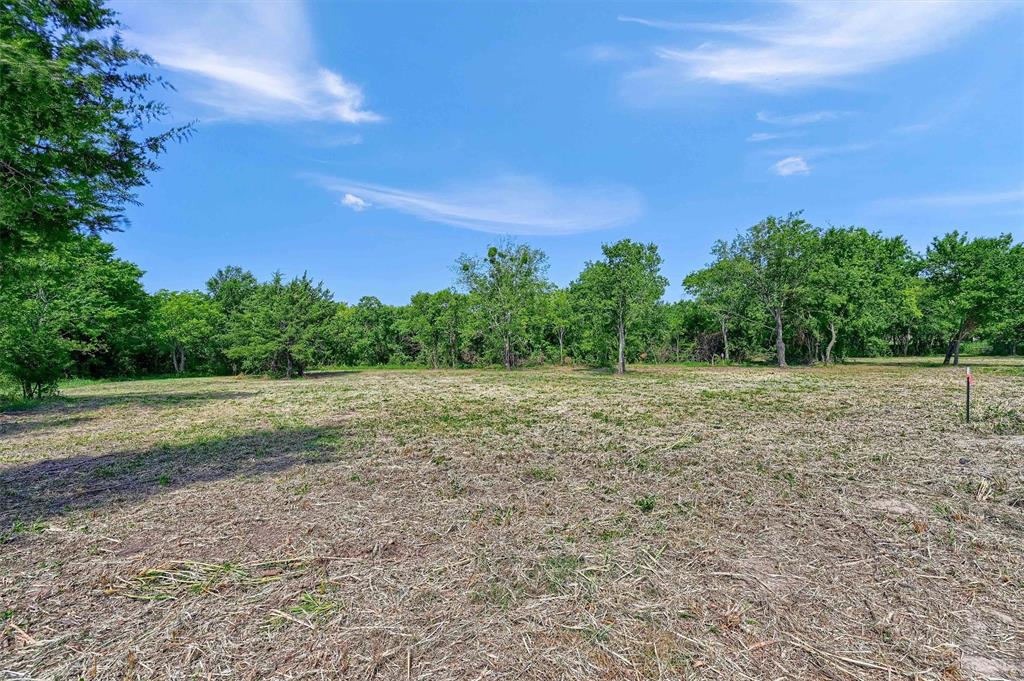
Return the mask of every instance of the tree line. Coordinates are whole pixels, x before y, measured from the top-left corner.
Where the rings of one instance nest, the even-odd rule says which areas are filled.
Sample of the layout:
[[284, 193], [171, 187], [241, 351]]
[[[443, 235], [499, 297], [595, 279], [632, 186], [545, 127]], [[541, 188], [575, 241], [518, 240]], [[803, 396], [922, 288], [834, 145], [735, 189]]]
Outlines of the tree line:
[[982, 340], [994, 352], [1015, 353], [1024, 339], [1024, 246], [1007, 236], [970, 238], [956, 231], [934, 239], [923, 254], [915, 254], [901, 237], [889, 237], [861, 228], [816, 228], [797, 214], [768, 218], [713, 248], [711, 263], [681, 281], [688, 297], [672, 304], [663, 300], [668, 285], [657, 246], [626, 240], [602, 246], [602, 257], [587, 263], [577, 278], [564, 288], [549, 282], [547, 255], [528, 245], [505, 240], [478, 256], [464, 255], [455, 260], [453, 287], [434, 292], [417, 292], [406, 305], [388, 305], [369, 295], [352, 304], [335, 301], [331, 291], [305, 274], [287, 280], [280, 272], [263, 282], [236, 265], [217, 270], [202, 290], [144, 292], [139, 267], [116, 257], [113, 247], [96, 236], [76, 235], [44, 250], [27, 253], [12, 261], [18, 276], [8, 279], [0, 297], [0, 371], [18, 384], [26, 398], [52, 394], [62, 377], [104, 377], [147, 374], [265, 374], [284, 377], [300, 376], [311, 367], [413, 365], [431, 367], [518, 366], [577, 363], [626, 370], [627, 363], [767, 360], [778, 364], [834, 362], [845, 357], [944, 353], [947, 362], [957, 363], [963, 341]]

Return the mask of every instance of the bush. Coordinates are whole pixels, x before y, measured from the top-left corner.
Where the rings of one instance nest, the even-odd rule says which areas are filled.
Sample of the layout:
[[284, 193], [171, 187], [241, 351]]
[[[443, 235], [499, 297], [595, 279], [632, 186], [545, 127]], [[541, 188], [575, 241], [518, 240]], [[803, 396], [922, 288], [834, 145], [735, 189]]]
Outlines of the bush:
[[59, 327], [51, 317], [49, 307], [45, 300], [29, 299], [6, 310], [0, 328], [0, 371], [19, 386], [24, 399], [36, 399], [56, 394], [58, 382], [71, 362], [71, 344], [61, 336]]

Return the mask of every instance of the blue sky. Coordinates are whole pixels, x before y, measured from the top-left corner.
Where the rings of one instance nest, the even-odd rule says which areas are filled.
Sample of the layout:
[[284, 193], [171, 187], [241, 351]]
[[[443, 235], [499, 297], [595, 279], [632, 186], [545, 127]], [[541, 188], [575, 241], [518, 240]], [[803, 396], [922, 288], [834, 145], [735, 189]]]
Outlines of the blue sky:
[[766, 216], [802, 209], [814, 224], [858, 225], [904, 236], [921, 250], [934, 235], [957, 227], [973, 234], [1024, 233], [1024, 6], [1006, 3], [530, 3], [169, 3], [121, 1], [113, 4], [128, 27], [126, 41], [152, 54], [177, 91], [163, 93], [176, 121], [198, 120], [194, 138], [171, 149], [129, 215], [128, 231], [111, 236], [121, 255], [145, 268], [148, 290], [200, 288], [217, 267], [236, 263], [264, 278], [278, 268], [290, 276], [307, 271], [349, 302], [368, 294], [398, 305], [418, 290], [436, 290], [453, 284], [452, 263], [461, 252], [477, 253], [506, 233], [548, 252], [554, 282], [566, 285], [605, 243], [625, 237], [658, 243], [671, 284], [667, 299], [679, 298], [684, 275], [707, 262], [710, 246]]

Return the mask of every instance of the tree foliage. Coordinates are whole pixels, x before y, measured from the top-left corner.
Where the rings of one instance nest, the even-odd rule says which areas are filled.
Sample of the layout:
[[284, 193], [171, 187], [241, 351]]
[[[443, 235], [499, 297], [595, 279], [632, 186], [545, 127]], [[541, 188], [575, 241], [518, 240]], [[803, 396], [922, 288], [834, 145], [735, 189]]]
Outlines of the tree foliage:
[[449, 289], [444, 289], [435, 293], [419, 292], [412, 296], [405, 317], [405, 329], [416, 344], [419, 355], [425, 363], [433, 368], [444, 366], [454, 367], [459, 365], [461, 344], [464, 331], [466, 311], [466, 297]]
[[190, 367], [216, 369], [220, 352], [219, 338], [224, 322], [224, 316], [215, 299], [198, 291], [173, 292], [161, 291], [154, 295], [154, 338], [160, 351], [170, 356], [175, 374], [185, 373]]
[[999, 237], [970, 239], [956, 230], [932, 241], [925, 254], [924, 267], [929, 284], [938, 300], [943, 303], [953, 327], [945, 355], [945, 363], [959, 363], [960, 345], [966, 336], [982, 326], [996, 321], [1021, 286], [1014, 260], [1011, 237], [1007, 234]]
[[814, 334], [828, 334], [823, 359], [827, 364], [833, 360], [833, 352], [839, 340], [859, 339], [863, 341], [881, 336], [885, 330], [888, 322], [906, 312], [912, 304], [910, 282], [915, 270], [915, 258], [901, 236], [889, 239], [861, 228], [833, 228], [822, 233], [808, 273], [807, 303], [814, 321]]
[[624, 373], [626, 368], [627, 338], [630, 333], [650, 324], [657, 302], [663, 297], [668, 281], [660, 275], [661, 258], [654, 244], [642, 244], [626, 239], [602, 247], [604, 259], [588, 263], [573, 286], [581, 306], [587, 310], [589, 320], [599, 342], [614, 343], [617, 373]]
[[817, 244], [817, 230], [796, 212], [784, 217], [769, 217], [753, 226], [730, 242], [718, 241], [713, 249], [718, 261], [730, 262], [738, 281], [769, 315], [774, 325], [776, 360], [780, 367], [786, 367], [785, 321], [798, 305], [802, 297], [806, 295], [813, 251]]
[[225, 353], [229, 359], [236, 361], [243, 371], [279, 375], [290, 378], [304, 373], [305, 369], [319, 356], [326, 341], [325, 329], [334, 312], [332, 294], [320, 283], [315, 283], [305, 274], [286, 283], [282, 274], [278, 271], [270, 281], [257, 287], [253, 293], [245, 299], [239, 312], [231, 321], [227, 336], [228, 344]]
[[41, 248], [78, 230], [94, 232], [118, 228], [123, 220], [122, 209], [135, 201], [134, 190], [146, 183], [147, 174], [156, 169], [154, 158], [173, 139], [187, 134], [188, 128], [176, 128], [153, 134], [143, 133], [166, 112], [163, 105], [148, 98], [148, 93], [159, 81], [144, 70], [153, 63], [146, 55], [123, 46], [116, 15], [99, 0], [8, 0], [0, 13], [0, 155], [0, 275], [4, 274], [15, 254], [27, 248]]
[[492, 247], [481, 257], [461, 256], [455, 270], [464, 291], [417, 292], [406, 305], [390, 305], [366, 295], [353, 305], [334, 301], [332, 292], [306, 275], [288, 280], [278, 273], [262, 284], [251, 272], [230, 265], [216, 272], [203, 291], [145, 293], [139, 268], [115, 257], [114, 248], [95, 236], [73, 235], [42, 250], [23, 251], [10, 262], [13, 275], [0, 290], [0, 372], [19, 385], [26, 398], [51, 394], [62, 377], [131, 375], [146, 372], [208, 373], [243, 372], [295, 377], [316, 366], [417, 364], [436, 368], [501, 364], [508, 368], [543, 362], [624, 367], [636, 362], [784, 359], [788, 362], [837, 362], [848, 356], [948, 352], [958, 360], [953, 341], [982, 340], [998, 351], [1016, 352], [1024, 337], [1024, 246], [1005, 237], [971, 239], [955, 231], [935, 240], [923, 256], [913, 253], [904, 240], [853, 227], [814, 228], [797, 215], [763, 220], [729, 243], [716, 244], [712, 263], [684, 278], [685, 300], [665, 302], [666, 282], [656, 246], [625, 240], [604, 246], [601, 259], [587, 264], [576, 281], [561, 289], [546, 280], [546, 256], [536, 249], [508, 241]]
[[52, 249], [24, 254], [11, 264], [18, 274], [6, 282], [0, 291], [3, 312], [12, 312], [34, 300], [49, 311], [45, 316], [59, 328], [61, 336], [70, 344], [75, 373], [99, 376], [133, 372], [138, 355], [145, 351], [150, 340], [149, 322], [152, 303], [141, 284], [142, 271], [133, 264], [114, 257], [114, 248], [97, 237], [76, 235]]
[[476, 258], [464, 255], [459, 258], [457, 266], [460, 282], [468, 293], [469, 309], [478, 324], [477, 330], [486, 343], [486, 350], [490, 353], [497, 351], [505, 368], [514, 367], [531, 348], [531, 327], [541, 308], [543, 295], [550, 286], [546, 279], [547, 259], [543, 252], [525, 245], [508, 242], [489, 248], [485, 258]]
[[41, 289], [31, 293], [16, 305], [10, 305], [10, 301], [4, 301], [7, 306], [0, 327], [0, 372], [14, 380], [21, 388], [22, 396], [27, 399], [39, 398], [56, 393], [58, 381], [71, 363], [71, 351], [74, 345], [63, 336], [60, 315], [45, 291]]

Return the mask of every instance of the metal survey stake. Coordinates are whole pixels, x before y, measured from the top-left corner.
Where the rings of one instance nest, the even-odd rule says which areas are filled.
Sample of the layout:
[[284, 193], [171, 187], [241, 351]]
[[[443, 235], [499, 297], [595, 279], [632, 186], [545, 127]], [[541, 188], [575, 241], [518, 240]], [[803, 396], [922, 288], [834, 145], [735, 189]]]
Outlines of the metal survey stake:
[[966, 422], [970, 424], [971, 400], [971, 393], [973, 382], [973, 376], [970, 367], [966, 367]]

